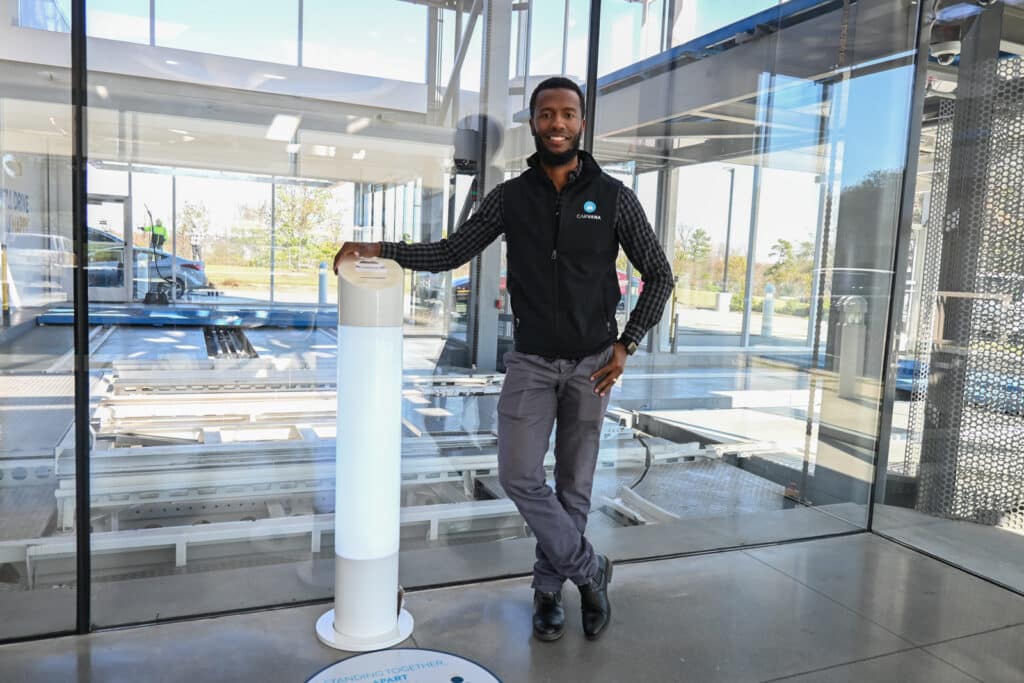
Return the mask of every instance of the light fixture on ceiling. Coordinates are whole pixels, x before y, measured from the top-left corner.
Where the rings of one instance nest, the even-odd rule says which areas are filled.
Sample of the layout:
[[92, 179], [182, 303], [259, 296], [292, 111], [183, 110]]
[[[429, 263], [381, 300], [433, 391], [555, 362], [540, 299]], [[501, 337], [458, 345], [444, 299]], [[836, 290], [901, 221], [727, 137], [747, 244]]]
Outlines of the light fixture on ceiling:
[[286, 147], [288, 154], [296, 154], [300, 152], [301, 148], [301, 143], [289, 143]]
[[368, 127], [370, 123], [370, 119], [365, 117], [361, 117], [350, 122], [346, 127], [346, 132], [349, 134], [354, 134]]
[[274, 118], [267, 130], [265, 137], [269, 140], [282, 141], [288, 142], [292, 139], [297, 129], [300, 122], [300, 117], [289, 115], [277, 114]]
[[168, 129], [168, 131], [174, 133], [185, 136], [185, 135], [189, 135], [189, 132], [185, 130], [179, 129]]
[[109, 96], [109, 92], [107, 87], [103, 85], [97, 85], [95, 89], [98, 95], [103, 99], [107, 99]]
[[333, 158], [336, 154], [336, 147], [324, 145], [312, 145], [312, 153], [316, 156]]
[[359, 151], [352, 154], [352, 159], [360, 161], [366, 158], [366, 149], [360, 149]]
[[20, 161], [16, 159], [13, 154], [8, 153], [3, 155], [2, 160], [2, 167], [5, 174], [12, 178], [16, 178], [22, 176], [22, 166]]
[[173, 60], [167, 59], [169, 60], [165, 60], [165, 63], [169, 65], [175, 66], [179, 64], [179, 62], [175, 60]]
[[264, 73], [263, 76], [264, 78], [272, 80], [285, 80], [286, 77], [274, 74]]

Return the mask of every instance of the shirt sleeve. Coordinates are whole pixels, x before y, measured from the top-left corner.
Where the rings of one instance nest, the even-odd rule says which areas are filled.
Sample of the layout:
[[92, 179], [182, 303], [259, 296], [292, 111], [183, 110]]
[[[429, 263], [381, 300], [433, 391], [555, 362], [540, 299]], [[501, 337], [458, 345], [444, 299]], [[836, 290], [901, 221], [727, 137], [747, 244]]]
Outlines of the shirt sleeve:
[[645, 334], [660, 318], [674, 286], [674, 277], [670, 265], [637, 197], [629, 188], [623, 187], [619, 194], [616, 229], [618, 239], [629, 259], [641, 274], [643, 289], [619, 339], [627, 344], [631, 342], [639, 344]]
[[405, 268], [417, 271], [441, 272], [453, 269], [469, 261], [503, 233], [504, 229], [502, 214], [502, 187], [500, 184], [486, 196], [478, 209], [448, 238], [433, 242], [408, 244], [403, 242], [381, 242], [381, 257], [392, 259]]

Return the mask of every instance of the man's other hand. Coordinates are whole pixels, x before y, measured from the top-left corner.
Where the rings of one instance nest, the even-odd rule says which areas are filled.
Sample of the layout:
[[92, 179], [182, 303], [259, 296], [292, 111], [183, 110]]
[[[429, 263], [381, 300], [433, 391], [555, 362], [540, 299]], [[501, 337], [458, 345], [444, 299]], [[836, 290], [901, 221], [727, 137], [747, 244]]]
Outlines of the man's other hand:
[[608, 364], [598, 370], [591, 376], [590, 381], [597, 381], [594, 392], [603, 397], [617, 381], [619, 377], [623, 374], [628, 353], [624, 345], [619, 342], [615, 342], [613, 346], [613, 352]]
[[335, 255], [333, 269], [336, 275], [341, 261], [346, 255], [353, 255], [357, 257], [370, 258], [379, 257], [381, 252], [381, 245], [377, 242], [345, 242]]

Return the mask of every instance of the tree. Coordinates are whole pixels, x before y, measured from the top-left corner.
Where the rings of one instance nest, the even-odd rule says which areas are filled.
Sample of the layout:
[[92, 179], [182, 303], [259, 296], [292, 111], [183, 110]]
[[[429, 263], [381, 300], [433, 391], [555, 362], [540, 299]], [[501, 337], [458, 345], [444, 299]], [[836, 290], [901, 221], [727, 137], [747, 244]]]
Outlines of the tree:
[[304, 267], [309, 267], [320, 252], [319, 244], [327, 240], [321, 235], [329, 217], [328, 204], [331, 196], [330, 189], [310, 186], [290, 185], [278, 185], [276, 189], [276, 211], [275, 242], [279, 258], [278, 263], [286, 263], [291, 270], [299, 270]]
[[270, 264], [270, 230], [271, 214], [269, 201], [260, 201], [254, 204], [243, 203], [236, 207], [237, 214], [231, 230], [234, 244], [243, 244], [241, 249], [236, 248], [233, 262], [250, 267], [267, 268]]
[[779, 238], [768, 253], [773, 262], [765, 271], [765, 276], [768, 282], [775, 284], [780, 296], [808, 297], [810, 293], [814, 254], [814, 244], [810, 241], [801, 241], [795, 248], [791, 241]]
[[198, 202], [185, 201], [179, 220], [182, 229], [183, 235], [191, 247], [194, 260], [201, 260], [203, 247], [207, 244], [209, 237], [209, 213], [204, 203]]
[[703, 289], [711, 285], [710, 273], [716, 269], [720, 271], [721, 258], [712, 259], [712, 249], [711, 238], [708, 232], [702, 228], [687, 228], [681, 225], [677, 233], [678, 239], [673, 261], [673, 270], [680, 276], [685, 288], [689, 287]]
[[692, 263], [702, 262], [706, 260], [711, 251], [711, 239], [709, 234], [702, 228], [696, 228], [684, 237], [683, 249], [686, 259]]

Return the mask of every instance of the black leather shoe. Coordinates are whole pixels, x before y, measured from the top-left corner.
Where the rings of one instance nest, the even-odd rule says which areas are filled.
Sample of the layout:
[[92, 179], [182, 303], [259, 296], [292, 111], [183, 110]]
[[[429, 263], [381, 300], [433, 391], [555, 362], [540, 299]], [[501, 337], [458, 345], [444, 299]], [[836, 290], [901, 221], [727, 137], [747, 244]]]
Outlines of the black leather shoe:
[[562, 596], [561, 591], [553, 592], [547, 592], [535, 590], [534, 597], [533, 632], [538, 639], [544, 641], [553, 641], [558, 639], [564, 634], [564, 610], [562, 606]]
[[611, 608], [608, 598], [607, 589], [612, 577], [613, 563], [605, 556], [598, 556], [598, 572], [589, 583], [578, 586], [581, 596], [582, 622], [584, 633], [587, 639], [593, 640], [599, 637], [610, 621], [611, 613]]

